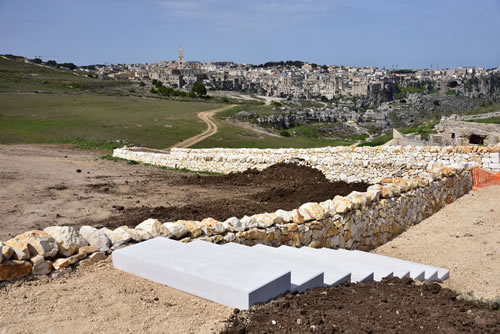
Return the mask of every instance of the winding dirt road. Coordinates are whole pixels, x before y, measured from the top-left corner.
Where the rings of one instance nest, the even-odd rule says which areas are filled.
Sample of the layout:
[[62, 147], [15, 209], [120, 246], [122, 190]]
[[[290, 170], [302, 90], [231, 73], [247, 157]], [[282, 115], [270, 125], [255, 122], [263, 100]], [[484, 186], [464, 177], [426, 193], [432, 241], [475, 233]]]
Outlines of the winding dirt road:
[[231, 105], [220, 108], [207, 111], [199, 112], [196, 116], [208, 125], [207, 129], [202, 133], [187, 139], [172, 146], [169, 148], [187, 148], [194, 145], [215, 134], [218, 130], [217, 126], [213, 119], [213, 117], [216, 113], [230, 109], [237, 105]]

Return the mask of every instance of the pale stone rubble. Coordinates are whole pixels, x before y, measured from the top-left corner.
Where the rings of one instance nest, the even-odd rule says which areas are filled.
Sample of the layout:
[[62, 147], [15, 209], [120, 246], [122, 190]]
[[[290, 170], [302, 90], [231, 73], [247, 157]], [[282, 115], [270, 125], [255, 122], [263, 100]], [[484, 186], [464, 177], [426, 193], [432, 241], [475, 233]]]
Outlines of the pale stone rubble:
[[198, 221], [182, 220], [162, 223], [155, 219], [149, 219], [132, 228], [123, 225], [113, 230], [106, 228], [98, 230], [89, 226], [82, 226], [79, 232], [69, 226], [53, 226], [41, 231], [28, 231], [0, 244], [0, 280], [12, 280], [30, 275], [43, 275], [51, 273], [52, 277], [58, 277], [76, 265], [87, 266], [103, 259], [113, 250], [131, 242], [138, 242], [160, 236], [188, 242], [194, 239], [201, 239], [216, 243], [236, 242], [248, 245], [258, 244], [321, 247], [370, 250], [386, 242], [411, 226], [418, 223], [471, 190], [473, 181], [466, 164], [454, 164], [448, 167], [429, 168], [425, 171], [402, 177], [379, 178], [379, 182], [369, 187], [366, 192], [353, 192], [347, 196], [337, 196], [319, 203], [311, 202], [289, 211], [282, 210], [240, 217], [232, 217], [222, 222], [209, 217]]

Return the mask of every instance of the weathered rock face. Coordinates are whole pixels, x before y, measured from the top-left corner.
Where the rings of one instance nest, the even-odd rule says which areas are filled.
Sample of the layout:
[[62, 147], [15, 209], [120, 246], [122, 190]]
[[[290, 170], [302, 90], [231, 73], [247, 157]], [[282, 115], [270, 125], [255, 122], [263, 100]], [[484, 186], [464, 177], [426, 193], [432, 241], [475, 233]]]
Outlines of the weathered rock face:
[[107, 251], [111, 245], [111, 241], [109, 239], [106, 234], [91, 226], [82, 226], [79, 231], [80, 235], [87, 241], [89, 245], [94, 246], [103, 251]]
[[45, 229], [44, 228], [44, 232], [48, 233], [51, 237], [55, 239], [58, 245], [59, 250], [58, 253], [63, 256], [67, 257], [72, 255], [77, 252], [80, 247], [87, 246], [88, 242], [83, 238], [79, 234], [73, 227], [65, 226], [53, 226]]
[[11, 260], [13, 261], [7, 261], [1, 264], [0, 265], [0, 281], [5, 280], [12, 280], [24, 277], [30, 274], [32, 268], [32, 264], [27, 261]]

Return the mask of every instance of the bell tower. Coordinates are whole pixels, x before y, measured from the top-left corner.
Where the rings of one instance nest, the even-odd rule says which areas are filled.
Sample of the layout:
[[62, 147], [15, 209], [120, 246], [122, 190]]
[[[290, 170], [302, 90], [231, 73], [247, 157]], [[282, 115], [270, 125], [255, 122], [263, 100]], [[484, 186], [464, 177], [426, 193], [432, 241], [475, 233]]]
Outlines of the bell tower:
[[178, 54], [178, 67], [179, 69], [183, 69], [184, 65], [184, 62], [183, 51], [181, 47], [179, 47]]

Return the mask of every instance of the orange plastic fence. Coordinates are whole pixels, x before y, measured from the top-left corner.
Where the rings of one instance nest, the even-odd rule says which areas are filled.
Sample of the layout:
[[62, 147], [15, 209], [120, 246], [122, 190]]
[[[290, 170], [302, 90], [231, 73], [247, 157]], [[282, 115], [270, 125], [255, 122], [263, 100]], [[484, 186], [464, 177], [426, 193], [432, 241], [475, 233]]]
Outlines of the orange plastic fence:
[[490, 186], [495, 185], [500, 185], [500, 172], [495, 174], [479, 168], [472, 168], [471, 171], [472, 178], [473, 182], [473, 186], [477, 188], [481, 188]]

